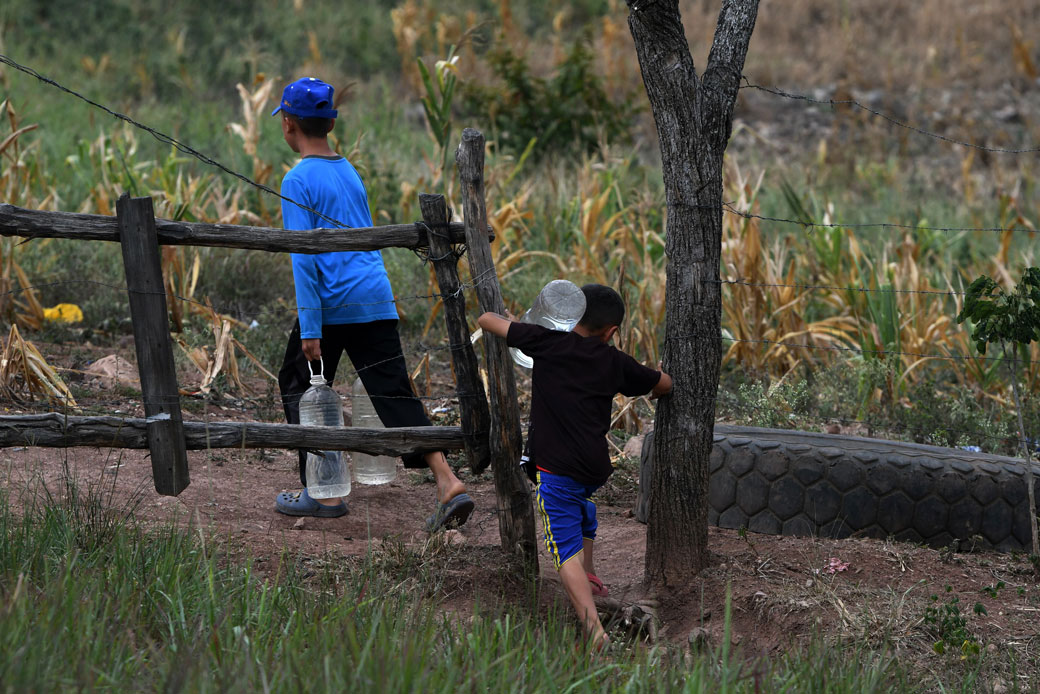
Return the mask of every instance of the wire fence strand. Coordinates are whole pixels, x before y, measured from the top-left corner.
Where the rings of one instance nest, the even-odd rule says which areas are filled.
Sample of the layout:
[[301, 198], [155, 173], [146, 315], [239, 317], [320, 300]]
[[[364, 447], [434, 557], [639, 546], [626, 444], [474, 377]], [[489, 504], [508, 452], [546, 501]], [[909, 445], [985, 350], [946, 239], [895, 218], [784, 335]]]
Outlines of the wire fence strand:
[[755, 220], [799, 226], [810, 231], [816, 228], [825, 229], [884, 229], [919, 232], [954, 233], [999, 233], [1014, 232], [1037, 233], [1035, 228], [994, 226], [990, 227], [948, 227], [886, 222], [847, 223], [843, 222], [817, 222], [812, 220], [787, 218], [763, 215], [735, 208], [731, 203], [725, 202], [721, 205], [697, 205], [691, 207], [722, 212], [750, 220]]
[[719, 280], [705, 279], [701, 283], [709, 284], [732, 285], [759, 288], [785, 288], [802, 289], [812, 291], [820, 290], [863, 293], [921, 295], [928, 295], [952, 298], [966, 295], [965, 292], [950, 290], [921, 290], [873, 288], [844, 286], [800, 284], [768, 283], [749, 282], [739, 278]]
[[807, 95], [788, 92], [777, 87], [769, 87], [753, 83], [747, 77], [743, 75], [744, 84], [740, 88], [755, 90], [791, 100], [802, 101], [808, 103], [833, 107], [844, 106], [859, 109], [881, 118], [894, 125], [931, 138], [955, 145], [993, 153], [1010, 154], [1030, 154], [1040, 152], [1040, 147], [1016, 148], [993, 147], [956, 139], [912, 125], [861, 103], [853, 99], [817, 99]]
[[[960, 361], [1004, 361], [1003, 357], [969, 356], [961, 355], [921, 353], [882, 349], [878, 350], [830, 345], [817, 345], [806, 343], [799, 343], [765, 339], [750, 340], [728, 337], [723, 335], [719, 338], [725, 342], [755, 344], [763, 344], [803, 349], [845, 352], [850, 352], [859, 354], [881, 356], [905, 356], [920, 358]], [[689, 339], [694, 336], [690, 335], [670, 339]]]
[[236, 171], [167, 134], [137, 121], [126, 115], [111, 109], [39, 73], [31, 68], [18, 63], [6, 55], [0, 53], [0, 62], [33, 77], [42, 82], [73, 96], [110, 115], [148, 133], [161, 143], [172, 146], [182, 153], [191, 156], [208, 165], [216, 168], [260, 190], [296, 206], [332, 224], [337, 228], [350, 228], [345, 224], [279, 192]]

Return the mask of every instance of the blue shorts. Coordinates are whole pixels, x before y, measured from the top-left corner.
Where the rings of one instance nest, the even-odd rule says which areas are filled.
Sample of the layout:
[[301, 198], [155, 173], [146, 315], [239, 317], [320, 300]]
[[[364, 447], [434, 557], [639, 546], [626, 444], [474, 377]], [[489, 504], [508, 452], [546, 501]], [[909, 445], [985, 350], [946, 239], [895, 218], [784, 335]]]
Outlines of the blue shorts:
[[583, 549], [583, 539], [595, 540], [597, 527], [596, 506], [589, 497], [601, 486], [583, 484], [568, 477], [539, 470], [536, 498], [543, 522], [546, 546], [557, 569]]

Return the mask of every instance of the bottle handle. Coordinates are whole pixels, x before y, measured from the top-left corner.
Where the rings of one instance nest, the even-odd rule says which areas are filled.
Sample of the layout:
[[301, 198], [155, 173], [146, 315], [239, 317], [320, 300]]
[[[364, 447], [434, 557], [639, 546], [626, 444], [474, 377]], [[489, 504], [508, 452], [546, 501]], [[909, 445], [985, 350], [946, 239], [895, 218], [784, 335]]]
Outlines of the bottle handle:
[[[318, 358], [320, 371], [318, 375], [325, 381], [324, 372], [323, 359], [320, 357]], [[309, 374], [312, 381], [315, 376], [314, 372], [312, 368], [312, 361], [307, 359], [307, 363]]]

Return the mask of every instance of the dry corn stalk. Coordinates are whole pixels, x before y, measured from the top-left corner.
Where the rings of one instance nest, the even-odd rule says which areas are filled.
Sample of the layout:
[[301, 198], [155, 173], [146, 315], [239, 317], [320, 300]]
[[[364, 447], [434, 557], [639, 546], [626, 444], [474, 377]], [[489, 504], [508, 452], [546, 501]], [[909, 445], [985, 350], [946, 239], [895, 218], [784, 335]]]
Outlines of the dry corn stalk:
[[0, 356], [0, 395], [16, 402], [23, 402], [37, 395], [41, 395], [51, 402], [74, 408], [78, 407], [75, 400], [65, 383], [33, 344], [22, 337], [17, 325], [12, 324], [9, 332], [7, 341]]
[[203, 376], [197, 393], [208, 394], [212, 389], [213, 383], [221, 373], [225, 373], [230, 383], [240, 390], [247, 392], [251, 391], [241, 380], [236, 353], [240, 353], [247, 358], [264, 374], [274, 381], [277, 380], [247, 348], [233, 336], [232, 327], [233, 320], [216, 312], [210, 307], [203, 307], [199, 312], [209, 320], [214, 336], [215, 343], [211, 354], [209, 346], [189, 348], [186, 342], [179, 337], [174, 340]]

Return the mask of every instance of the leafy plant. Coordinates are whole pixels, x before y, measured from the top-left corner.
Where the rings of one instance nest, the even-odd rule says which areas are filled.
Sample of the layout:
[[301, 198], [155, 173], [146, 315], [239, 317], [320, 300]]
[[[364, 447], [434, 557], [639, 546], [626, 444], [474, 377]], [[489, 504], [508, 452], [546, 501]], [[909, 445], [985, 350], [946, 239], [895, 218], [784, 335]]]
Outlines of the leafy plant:
[[790, 382], [782, 380], [767, 386], [761, 383], [741, 384], [739, 388], [740, 402], [737, 406], [752, 426], [775, 428], [791, 428], [792, 421], [796, 419], [798, 414], [808, 411], [812, 403], [812, 395], [805, 380]]
[[503, 42], [489, 53], [488, 62], [500, 85], [493, 86], [467, 85], [464, 94], [465, 108], [487, 121], [500, 148], [518, 154], [524, 152], [533, 141], [537, 141], [536, 156], [551, 154], [564, 156], [598, 151], [602, 142], [629, 142], [633, 118], [637, 111], [636, 103], [630, 94], [617, 101], [611, 99], [603, 85], [603, 77], [595, 71], [592, 52], [586, 38], [574, 41], [552, 77], [545, 79], [534, 74], [527, 60]]
[[[933, 643], [933, 650], [939, 654], [945, 654], [952, 646], [961, 651], [961, 658], [980, 654], [980, 647], [978, 641], [968, 628], [966, 619], [961, 613], [958, 596], [952, 597], [945, 602], [940, 602], [939, 595], [933, 594], [930, 597], [932, 604], [925, 608], [923, 622], [930, 634], [936, 639]], [[948, 593], [953, 590], [948, 584], [944, 589]]]
[[972, 325], [972, 338], [980, 354], [985, 354], [989, 343], [1000, 343], [1009, 369], [1018, 418], [1020, 439], [1025, 460], [1025, 481], [1028, 492], [1029, 520], [1034, 555], [1040, 555], [1040, 539], [1038, 535], [1032, 463], [1023, 420], [1023, 411], [1019, 390], [1018, 358], [1021, 354], [1028, 361], [1028, 345], [1035, 340], [1040, 340], [1040, 268], [1030, 267], [1025, 270], [1021, 281], [1008, 293], [993, 279], [984, 275], [974, 280], [968, 288], [963, 307], [957, 317], [958, 324], [969, 320]]
[[983, 587], [981, 590], [992, 598], [996, 598], [998, 595], [1000, 590], [1007, 586], [1004, 581], [998, 581], [997, 583], [992, 585]]

